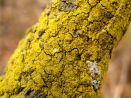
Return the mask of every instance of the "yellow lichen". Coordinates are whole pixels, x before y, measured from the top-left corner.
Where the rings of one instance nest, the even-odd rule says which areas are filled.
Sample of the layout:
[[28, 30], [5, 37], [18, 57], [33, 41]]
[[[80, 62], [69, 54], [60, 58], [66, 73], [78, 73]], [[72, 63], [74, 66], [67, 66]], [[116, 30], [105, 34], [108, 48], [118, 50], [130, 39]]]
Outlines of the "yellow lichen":
[[0, 79], [0, 97], [3, 98], [40, 98], [95, 98], [99, 98], [100, 95], [105, 73], [106, 73], [108, 67], [108, 63], [111, 57], [112, 50], [118, 43], [124, 34], [127, 26], [129, 22], [131, 15], [131, 0], [55, 0], [50, 7], [45, 10], [41, 15], [39, 19], [38, 23], [28, 30], [24, 39], [19, 43], [18, 47], [15, 52], [10, 59], [6, 71], [4, 78]]

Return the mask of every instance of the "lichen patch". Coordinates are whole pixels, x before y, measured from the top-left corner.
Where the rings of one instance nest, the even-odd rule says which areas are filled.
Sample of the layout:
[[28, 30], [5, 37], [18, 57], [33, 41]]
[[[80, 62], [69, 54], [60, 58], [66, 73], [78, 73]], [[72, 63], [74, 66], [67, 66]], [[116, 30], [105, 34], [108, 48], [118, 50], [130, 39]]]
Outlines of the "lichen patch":
[[60, 0], [60, 4], [59, 5], [58, 10], [71, 11], [73, 11], [76, 7], [76, 6], [72, 0]]
[[98, 68], [96, 61], [92, 62], [90, 61], [86, 61], [86, 62], [88, 65], [90, 72], [91, 77], [94, 78], [96, 76], [94, 75], [99, 75], [100, 74], [100, 70]]

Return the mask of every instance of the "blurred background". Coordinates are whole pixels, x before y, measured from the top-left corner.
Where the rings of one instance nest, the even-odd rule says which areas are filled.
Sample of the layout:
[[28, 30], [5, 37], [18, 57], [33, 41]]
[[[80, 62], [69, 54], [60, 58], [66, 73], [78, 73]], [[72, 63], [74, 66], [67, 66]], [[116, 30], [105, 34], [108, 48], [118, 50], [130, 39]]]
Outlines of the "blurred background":
[[[11, 54], [12, 54], [15, 48], [16, 48], [19, 41], [24, 35], [24, 33], [28, 27], [29, 28], [32, 24], [36, 23], [40, 14], [47, 4], [49, 3], [48, 0], [0, 0], [0, 73], [1, 75], [4, 74], [4, 70], [5, 66], [7, 63]], [[106, 77], [105, 82], [103, 89], [103, 93], [101, 98], [131, 98], [131, 24], [128, 29], [126, 34], [116, 49], [114, 50], [112, 59], [110, 62], [109, 66], [109, 70]]]

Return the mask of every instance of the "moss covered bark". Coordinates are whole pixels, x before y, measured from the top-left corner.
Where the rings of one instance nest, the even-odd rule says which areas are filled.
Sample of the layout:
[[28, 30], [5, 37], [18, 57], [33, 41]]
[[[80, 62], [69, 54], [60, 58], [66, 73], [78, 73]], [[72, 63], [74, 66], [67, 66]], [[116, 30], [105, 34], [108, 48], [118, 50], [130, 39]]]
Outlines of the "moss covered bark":
[[108, 63], [111, 57], [112, 50], [118, 43], [124, 34], [126, 30], [130, 20], [131, 14], [131, 0], [53, 0], [51, 6], [46, 9], [41, 15], [38, 22], [28, 30], [25, 36], [18, 46], [7, 65], [6, 72], [5, 76], [0, 78], [0, 98], [98, 98], [101, 94], [101, 89], [103, 82], [104, 77], [106, 72], [108, 68]]

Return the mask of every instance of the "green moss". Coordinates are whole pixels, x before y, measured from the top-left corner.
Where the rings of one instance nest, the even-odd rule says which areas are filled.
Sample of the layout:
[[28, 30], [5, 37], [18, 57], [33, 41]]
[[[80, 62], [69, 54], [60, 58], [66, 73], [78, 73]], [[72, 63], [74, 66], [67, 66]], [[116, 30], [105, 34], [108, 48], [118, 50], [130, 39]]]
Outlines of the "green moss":
[[[111, 57], [112, 50], [118, 43], [124, 34], [127, 26], [129, 24], [129, 20], [131, 13], [131, 0], [69, 0], [55, 0], [52, 5], [43, 12], [40, 17], [38, 23], [28, 30], [23, 40], [19, 43], [18, 47], [15, 52], [10, 59], [6, 71], [6, 73], [3, 79], [0, 79], [0, 97], [5, 98], [20, 98], [18, 97], [25, 98], [61, 98], [98, 98], [101, 94], [101, 88], [103, 83], [104, 77], [108, 67], [108, 63]], [[95, 64], [94, 66], [97, 71], [93, 69], [87, 62], [87, 60], [91, 64]]]

